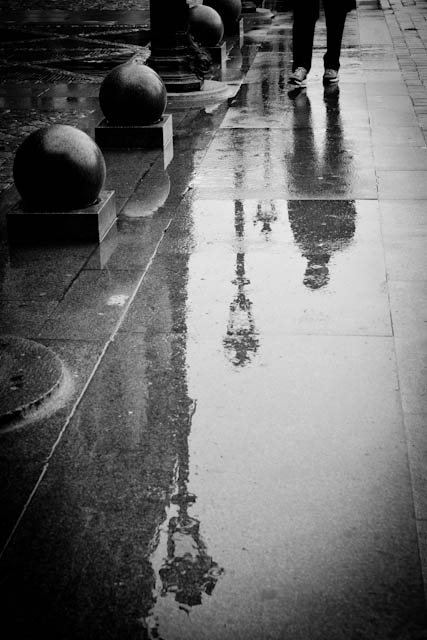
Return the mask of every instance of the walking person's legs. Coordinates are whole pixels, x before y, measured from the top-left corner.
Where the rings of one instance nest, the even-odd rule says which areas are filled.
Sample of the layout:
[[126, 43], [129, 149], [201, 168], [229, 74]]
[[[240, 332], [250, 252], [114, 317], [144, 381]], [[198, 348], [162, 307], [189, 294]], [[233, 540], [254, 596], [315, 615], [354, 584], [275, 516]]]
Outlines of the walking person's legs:
[[337, 3], [332, 0], [324, 0], [324, 6], [327, 34], [327, 49], [324, 58], [324, 64], [325, 72], [323, 78], [325, 83], [330, 84], [338, 81], [338, 72], [340, 68], [340, 60], [342, 40], [347, 13], [346, 8], [337, 7]]
[[311, 68], [312, 53], [314, 36], [316, 22], [319, 16], [319, 0], [296, 0], [294, 4], [292, 37], [293, 59], [292, 70], [293, 72], [289, 78], [289, 83], [294, 84], [301, 85], [304, 81]]

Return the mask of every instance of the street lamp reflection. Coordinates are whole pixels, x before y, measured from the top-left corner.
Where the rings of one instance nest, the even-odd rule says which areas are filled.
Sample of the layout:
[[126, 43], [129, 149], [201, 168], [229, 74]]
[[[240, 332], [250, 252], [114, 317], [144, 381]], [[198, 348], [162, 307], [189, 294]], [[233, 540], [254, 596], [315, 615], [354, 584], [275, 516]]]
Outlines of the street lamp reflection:
[[[245, 268], [245, 255], [244, 251], [237, 251], [236, 258], [235, 277], [231, 283], [238, 288], [229, 307], [229, 315], [226, 335], [223, 340], [223, 345], [230, 360], [236, 367], [242, 367], [250, 362], [257, 351], [259, 346], [258, 333], [255, 324], [252, 311], [252, 303], [248, 297], [245, 287], [250, 284], [250, 280], [246, 277]], [[235, 226], [236, 238], [240, 247], [244, 237], [244, 210], [242, 202], [235, 201]]]

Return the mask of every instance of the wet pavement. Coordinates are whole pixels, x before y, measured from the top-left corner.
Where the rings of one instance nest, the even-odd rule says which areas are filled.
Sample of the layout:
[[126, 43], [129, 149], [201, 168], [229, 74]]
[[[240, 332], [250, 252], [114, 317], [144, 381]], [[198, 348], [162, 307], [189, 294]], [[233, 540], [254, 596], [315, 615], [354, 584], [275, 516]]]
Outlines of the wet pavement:
[[[233, 88], [233, 99], [205, 107], [169, 102], [174, 128], [173, 150], [105, 150], [108, 188], [117, 191], [118, 224], [101, 245], [17, 246], [3, 240], [1, 251], [1, 333], [41, 343], [61, 359], [68, 385], [55, 401], [1, 430], [1, 588], [6, 638], [33, 638], [35, 628], [46, 638], [201, 640], [368, 640], [419, 640], [427, 637], [424, 581], [427, 574], [426, 246], [427, 196], [425, 2], [383, 2], [381, 8], [374, 2], [361, 2], [346, 24], [339, 90], [322, 87], [323, 19], [318, 25], [313, 69], [306, 90], [289, 92], [291, 13], [278, 11], [272, 20], [246, 15], [244, 43], [229, 38], [227, 67], [214, 76]], [[0, 83], [4, 115], [13, 121], [7, 156], [24, 133], [16, 121], [31, 129], [44, 120], [75, 122], [91, 133], [98, 117], [97, 90], [101, 78], [96, 61], [76, 82], [15, 80]], [[7, 185], [8, 165], [5, 161], [1, 223], [17, 192]], [[129, 55], [146, 55], [146, 45], [121, 43]], [[98, 57], [111, 63], [117, 53]]]

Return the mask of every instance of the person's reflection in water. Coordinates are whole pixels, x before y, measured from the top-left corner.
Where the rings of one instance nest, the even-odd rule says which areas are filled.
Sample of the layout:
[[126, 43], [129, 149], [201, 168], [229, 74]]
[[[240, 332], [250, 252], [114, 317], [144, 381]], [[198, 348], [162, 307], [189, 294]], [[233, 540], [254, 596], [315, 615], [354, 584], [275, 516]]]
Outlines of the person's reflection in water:
[[307, 259], [307, 265], [303, 280], [304, 285], [309, 288], [315, 290], [327, 285], [330, 279], [329, 264], [332, 254], [338, 251], [342, 251], [352, 240], [355, 230], [355, 211], [354, 202], [337, 200], [333, 201], [291, 201], [287, 204], [290, 223], [295, 239], [303, 257]]
[[[339, 106], [339, 87], [326, 87], [324, 94], [324, 101], [326, 108], [326, 119], [325, 136], [322, 154], [317, 153], [311, 119], [311, 106], [305, 89], [290, 92], [290, 96], [294, 101], [294, 145], [292, 157], [288, 163], [288, 169], [291, 176], [292, 186], [303, 197], [314, 192], [316, 195], [327, 189], [334, 198], [337, 189], [341, 190], [347, 179], [349, 169], [348, 164]], [[343, 249], [351, 243], [355, 232], [355, 224], [356, 212], [354, 202], [350, 200], [321, 199], [323, 200], [289, 200], [288, 205], [288, 213], [290, 224], [294, 237], [303, 257], [307, 259], [307, 265], [303, 280], [305, 286], [313, 290], [317, 290], [327, 285], [330, 279], [329, 265], [332, 254]]]
[[[248, 297], [245, 288], [250, 282], [245, 273], [245, 252], [237, 251], [236, 258], [235, 279], [231, 282], [237, 286], [237, 291], [230, 305], [226, 336], [223, 340], [224, 347], [230, 360], [235, 366], [242, 367], [250, 363], [259, 346], [259, 340], [252, 312], [252, 303]], [[235, 225], [236, 239], [239, 246], [244, 239], [244, 209], [241, 201], [235, 201]]]

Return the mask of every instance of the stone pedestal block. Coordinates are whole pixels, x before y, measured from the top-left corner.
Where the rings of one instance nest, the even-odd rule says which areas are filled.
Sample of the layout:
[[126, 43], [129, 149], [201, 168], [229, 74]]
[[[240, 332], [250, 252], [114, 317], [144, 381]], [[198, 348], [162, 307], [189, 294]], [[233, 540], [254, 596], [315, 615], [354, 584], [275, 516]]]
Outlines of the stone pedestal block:
[[243, 16], [239, 16], [239, 20], [232, 24], [227, 26], [225, 32], [227, 36], [238, 36], [239, 40], [239, 46], [242, 47], [244, 43], [244, 25]]
[[119, 231], [116, 223], [111, 228], [107, 233], [99, 244], [96, 250], [92, 254], [90, 260], [90, 268], [97, 269], [105, 269], [111, 257], [117, 249], [118, 243]]
[[53, 212], [31, 211], [25, 210], [20, 202], [6, 214], [8, 236], [9, 242], [13, 244], [33, 244], [78, 242], [101, 242], [108, 232], [116, 223], [115, 191], [101, 191], [97, 203], [86, 208], [63, 212]]
[[163, 168], [166, 169], [172, 160], [174, 156], [173, 141], [172, 137], [164, 148], [163, 151]]
[[226, 44], [227, 43], [223, 42], [217, 45], [206, 47], [205, 48], [209, 53], [211, 55], [213, 63], [219, 65], [221, 69], [224, 69], [226, 65], [226, 55], [227, 53], [226, 48]]
[[253, 13], [255, 13], [257, 9], [255, 2], [253, 2], [249, 0], [243, 0], [242, 5], [242, 14]]
[[172, 119], [172, 115], [167, 114], [157, 123], [149, 125], [111, 125], [104, 118], [95, 129], [95, 139], [98, 145], [102, 148], [160, 148], [164, 150], [173, 137]]
[[225, 34], [229, 36], [234, 36], [239, 35], [239, 37], [243, 37], [244, 33], [244, 27], [243, 16], [240, 16], [236, 21], [232, 23], [228, 23], [225, 27]]

